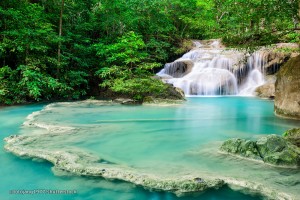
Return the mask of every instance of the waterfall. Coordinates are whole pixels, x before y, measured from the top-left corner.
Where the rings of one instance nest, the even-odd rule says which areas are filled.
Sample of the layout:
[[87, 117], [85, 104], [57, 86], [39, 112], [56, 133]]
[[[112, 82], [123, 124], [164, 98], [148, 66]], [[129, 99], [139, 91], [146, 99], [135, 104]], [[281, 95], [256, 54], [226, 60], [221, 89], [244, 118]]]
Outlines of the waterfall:
[[161, 77], [163, 81], [182, 89], [187, 96], [192, 95], [239, 95], [248, 96], [252, 95], [256, 88], [264, 83], [264, 67], [268, 56], [262, 52], [258, 51], [250, 55], [245, 52], [232, 49], [225, 49], [221, 44], [219, 40], [210, 40], [206, 41], [195, 41], [195, 48], [178, 59], [171, 63], [167, 63], [165, 66], [157, 75]]
[[253, 93], [257, 87], [265, 83], [264, 72], [264, 66], [266, 63], [266, 54], [264, 54], [264, 53], [259, 51], [254, 53], [247, 59], [247, 63], [246, 64], [249, 70], [249, 72], [245, 79], [245, 83], [240, 86], [240, 90], [238, 94], [240, 95], [247, 96], [253, 95]]

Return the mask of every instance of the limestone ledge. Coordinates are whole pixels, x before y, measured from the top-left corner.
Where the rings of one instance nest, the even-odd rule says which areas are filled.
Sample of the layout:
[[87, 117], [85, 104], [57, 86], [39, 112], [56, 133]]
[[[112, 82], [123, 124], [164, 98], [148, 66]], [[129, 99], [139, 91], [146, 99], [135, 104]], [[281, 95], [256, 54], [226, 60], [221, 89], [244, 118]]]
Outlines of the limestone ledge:
[[185, 102], [187, 100], [182, 100], [170, 99], [156, 98], [149, 96], [147, 97], [145, 97], [144, 100], [143, 105], [171, 105], [181, 104]]
[[50, 149], [48, 150], [35, 147], [34, 143], [37, 141], [39, 136], [25, 136], [13, 135], [4, 139], [6, 143], [4, 148], [8, 151], [18, 156], [28, 158], [45, 160], [50, 162], [54, 165], [53, 170], [57, 172], [65, 172], [80, 176], [86, 176], [104, 178], [110, 180], [119, 180], [132, 183], [150, 190], [172, 192], [179, 196], [181, 196], [189, 193], [200, 192], [210, 189], [218, 189], [227, 184], [232, 189], [263, 195], [266, 199], [289, 200], [296, 199], [289, 195], [255, 182], [251, 182], [247, 180], [240, 180], [228, 177], [208, 178], [201, 175], [193, 174], [182, 176], [166, 177], [154, 175], [139, 171], [133, 168], [113, 163], [108, 162], [84, 151], [75, 148], [63, 149]]
[[233, 178], [229, 178], [223, 177], [225, 178], [222, 178], [229, 187], [235, 190], [238, 190], [242, 192], [245, 188], [249, 190], [253, 193], [261, 194], [264, 198], [264, 199], [277, 200], [296, 200], [296, 197], [294, 197], [290, 195], [276, 190], [276, 191], [268, 187], [264, 184], [259, 183], [255, 182], [246, 181], [242, 180], [238, 180]]
[[63, 151], [61, 150], [52, 150], [38, 149], [31, 147], [30, 143], [36, 139], [34, 136], [21, 136], [16, 135], [5, 138], [6, 143], [5, 148], [8, 151], [18, 156], [23, 157], [36, 158], [46, 160], [50, 162], [54, 165], [54, 170], [62, 170], [77, 175], [99, 177], [110, 179], [115, 179], [125, 181], [152, 190], [173, 192], [177, 195], [181, 195], [185, 193], [199, 192], [214, 188], [217, 189], [221, 187], [225, 184], [223, 180], [219, 179], [213, 179], [201, 178], [198, 176], [193, 176], [189, 175], [182, 177], [178, 177], [164, 178], [144, 173], [140, 173], [135, 169], [120, 165], [111, 163], [105, 164], [105, 162], [101, 163], [101, 159], [82, 151], [71, 149]]

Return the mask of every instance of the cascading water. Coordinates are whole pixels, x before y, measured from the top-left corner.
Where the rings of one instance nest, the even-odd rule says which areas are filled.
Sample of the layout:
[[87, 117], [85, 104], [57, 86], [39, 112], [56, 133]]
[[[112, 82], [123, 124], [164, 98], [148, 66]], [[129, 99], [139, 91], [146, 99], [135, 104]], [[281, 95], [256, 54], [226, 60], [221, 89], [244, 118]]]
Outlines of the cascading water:
[[221, 45], [219, 40], [207, 40], [209, 41], [195, 42], [195, 48], [172, 63], [167, 63], [164, 68], [157, 75], [161, 77], [164, 82], [174, 85], [174, 86], [182, 89], [186, 95], [239, 95], [246, 96], [253, 95], [254, 90], [265, 82], [264, 77], [264, 66], [266, 62], [266, 55], [262, 52], [256, 52], [249, 56], [244, 52], [231, 49], [226, 49]]

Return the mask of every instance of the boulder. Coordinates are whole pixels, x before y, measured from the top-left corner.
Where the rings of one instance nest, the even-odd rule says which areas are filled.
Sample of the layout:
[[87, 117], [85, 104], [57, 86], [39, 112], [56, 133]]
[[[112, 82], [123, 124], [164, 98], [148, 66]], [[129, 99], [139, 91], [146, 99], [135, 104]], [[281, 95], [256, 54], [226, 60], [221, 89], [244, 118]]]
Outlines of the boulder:
[[191, 60], [187, 59], [179, 59], [175, 61], [174, 62], [165, 64], [164, 69], [164, 74], [166, 74], [173, 77], [174, 78], [180, 78], [184, 76], [190, 72], [194, 64]]
[[241, 156], [247, 158], [255, 159], [256, 160], [260, 160], [266, 163], [278, 166], [291, 167], [300, 167], [300, 149], [296, 146], [291, 143], [283, 137], [276, 135], [270, 135], [261, 138], [256, 141], [247, 140], [241, 139], [231, 139], [224, 142], [220, 148], [221, 151]]
[[275, 104], [274, 106], [276, 115], [284, 117], [296, 119], [300, 120], [300, 55], [290, 59], [280, 70], [277, 76], [277, 80], [275, 84]]
[[286, 140], [295, 145], [298, 147], [300, 147], [300, 128], [293, 128], [295, 129], [291, 129], [287, 131], [283, 134], [283, 136]]
[[260, 138], [256, 143], [257, 147], [258, 150], [264, 162], [275, 165], [290, 166], [300, 166], [300, 153], [299, 149], [287, 141], [282, 137], [277, 135], [268, 135], [270, 136]]
[[160, 94], [152, 97], [164, 99], [177, 100], [185, 100], [185, 95], [182, 89], [172, 86], [174, 85], [168, 84], [167, 83], [167, 88], [165, 92], [161, 94]]
[[281, 66], [289, 60], [291, 56], [291, 53], [285, 53], [270, 51], [272, 52], [268, 52], [267, 57], [267, 62], [264, 67], [267, 75], [272, 75], [276, 73], [280, 70]]
[[279, 152], [283, 150], [287, 145], [287, 143], [282, 137], [275, 135], [270, 135], [268, 136], [258, 139], [257, 143], [256, 141], [257, 147], [262, 157], [268, 156], [268, 155], [273, 153], [275, 152]]
[[252, 141], [248, 140], [240, 139], [232, 139], [224, 142], [221, 147], [221, 150], [226, 152], [239, 155], [244, 157], [249, 158], [260, 160], [261, 160], [261, 158], [256, 146], [256, 143]]
[[258, 87], [255, 91], [257, 96], [263, 98], [268, 98], [273, 99], [275, 96], [275, 84], [273, 83], [267, 83], [263, 85]]
[[294, 57], [299, 54], [298, 49], [299, 51], [299, 44], [295, 43], [278, 43], [264, 50], [263, 49], [264, 58], [266, 59], [266, 63], [264, 64], [265, 72], [268, 75], [272, 75], [277, 73], [280, 69], [290, 58]]

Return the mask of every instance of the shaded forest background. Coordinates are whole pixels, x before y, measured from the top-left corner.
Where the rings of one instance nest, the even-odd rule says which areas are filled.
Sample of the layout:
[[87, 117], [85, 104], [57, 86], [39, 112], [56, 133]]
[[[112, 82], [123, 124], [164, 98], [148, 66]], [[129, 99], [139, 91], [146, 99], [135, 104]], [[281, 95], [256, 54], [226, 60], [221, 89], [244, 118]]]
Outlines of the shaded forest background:
[[162, 94], [167, 87], [159, 81], [150, 77], [167, 62], [183, 54], [189, 45], [186, 39], [200, 39], [221, 38], [228, 46], [243, 47], [250, 47], [281, 42], [300, 42], [299, 35], [299, 1], [291, 0], [185, 0], [81, 0], [1, 0], [0, 6], [0, 104], [13, 104], [31, 101], [69, 99], [78, 99], [90, 96], [97, 96], [109, 91], [132, 97], [138, 100], [149, 94]]

